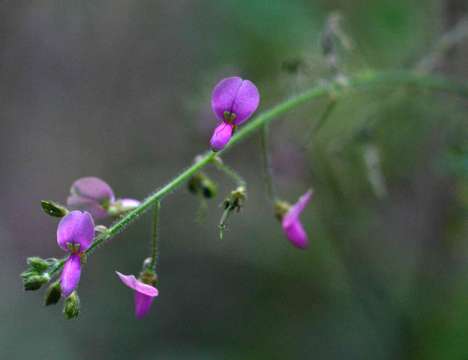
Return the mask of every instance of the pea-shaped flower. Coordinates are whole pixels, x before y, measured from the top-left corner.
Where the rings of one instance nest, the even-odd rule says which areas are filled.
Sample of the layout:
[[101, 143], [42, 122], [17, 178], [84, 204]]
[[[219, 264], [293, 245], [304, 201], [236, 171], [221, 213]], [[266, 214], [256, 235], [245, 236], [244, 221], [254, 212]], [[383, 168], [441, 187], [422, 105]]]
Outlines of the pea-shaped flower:
[[215, 129], [210, 141], [211, 147], [213, 151], [221, 151], [231, 138], [236, 127], [249, 119], [256, 110], [259, 104], [260, 96], [257, 88], [250, 80], [244, 80], [239, 77], [230, 77], [222, 80], [216, 85], [213, 91], [211, 103], [212, 109], [220, 123]]
[[94, 223], [90, 213], [79, 211], [72, 211], [60, 220], [57, 230], [57, 241], [59, 246], [64, 250], [70, 254], [64, 265], [61, 275], [60, 281], [61, 291], [64, 297], [68, 297], [75, 289], [79, 283], [81, 272], [81, 258], [86, 250], [90, 247], [94, 239]]
[[312, 195], [312, 190], [308, 190], [304, 195], [302, 195], [296, 203], [292, 205], [282, 202], [276, 204], [278, 216], [281, 221], [283, 231], [289, 241], [296, 247], [302, 249], [306, 249], [309, 245], [308, 237], [300, 220], [300, 215], [311, 199]]
[[67, 200], [67, 204], [70, 209], [77, 210], [83, 210], [91, 213], [94, 218], [101, 219], [111, 216], [118, 216], [140, 205], [140, 201], [133, 199], [129, 199], [125, 198], [121, 199], [116, 199], [112, 188], [104, 181], [96, 177], [85, 177], [77, 180], [73, 183], [70, 191], [70, 195]]
[[125, 275], [120, 273], [116, 271], [116, 273], [124, 284], [128, 287], [134, 290], [135, 314], [137, 318], [141, 318], [148, 314], [153, 301], [154, 297], [158, 296], [158, 292], [157, 288], [151, 285], [145, 283], [138, 279], [133, 275]]

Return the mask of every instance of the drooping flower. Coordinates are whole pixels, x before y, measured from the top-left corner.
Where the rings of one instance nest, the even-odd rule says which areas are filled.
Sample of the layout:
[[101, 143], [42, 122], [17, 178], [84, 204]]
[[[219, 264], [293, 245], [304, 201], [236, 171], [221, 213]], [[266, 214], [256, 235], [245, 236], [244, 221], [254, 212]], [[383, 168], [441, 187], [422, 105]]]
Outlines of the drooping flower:
[[68, 297], [75, 289], [79, 283], [81, 272], [81, 258], [86, 250], [90, 247], [94, 239], [94, 223], [90, 213], [79, 211], [72, 211], [60, 220], [57, 230], [57, 243], [61, 248], [70, 254], [64, 265], [61, 276], [60, 281], [61, 290], [64, 297]]
[[[309, 242], [307, 234], [304, 229], [300, 220], [300, 216], [302, 212], [305, 208], [311, 199], [312, 195], [312, 190], [308, 190], [305, 194], [301, 196], [297, 202], [291, 206], [286, 205], [287, 209], [284, 214], [280, 215], [281, 219], [282, 227], [283, 231], [290, 242], [296, 247], [301, 249], [305, 249], [309, 246]], [[284, 207], [284, 203], [278, 205]]]
[[85, 177], [77, 180], [73, 183], [70, 191], [70, 195], [67, 200], [67, 204], [70, 209], [77, 210], [83, 210], [91, 213], [94, 218], [101, 219], [111, 216], [118, 216], [140, 205], [140, 201], [133, 199], [123, 198], [125, 199], [116, 199], [112, 188], [104, 181], [96, 177]]
[[137, 318], [141, 318], [148, 314], [152, 303], [154, 299], [159, 293], [157, 288], [142, 281], [138, 279], [133, 275], [125, 275], [120, 273], [116, 271], [116, 273], [119, 277], [122, 282], [128, 287], [134, 290], [135, 314]]
[[241, 124], [250, 118], [252, 114], [256, 111], [260, 101], [260, 96], [258, 90], [254, 84], [248, 80], [244, 80], [239, 77], [229, 77], [220, 81], [215, 87], [212, 94], [211, 106], [213, 111], [220, 122], [215, 129], [210, 142], [213, 151], [221, 151], [229, 141], [232, 136], [236, 126]]

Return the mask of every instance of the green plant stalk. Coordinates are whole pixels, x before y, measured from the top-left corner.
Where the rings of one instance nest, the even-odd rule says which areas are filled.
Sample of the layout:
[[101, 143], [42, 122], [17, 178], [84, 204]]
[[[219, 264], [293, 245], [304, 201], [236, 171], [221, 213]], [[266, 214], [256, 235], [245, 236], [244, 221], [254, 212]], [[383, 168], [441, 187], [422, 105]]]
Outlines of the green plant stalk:
[[246, 186], [246, 182], [245, 181], [239, 173], [238, 173], [232, 168], [226, 164], [221, 161], [222, 162], [214, 160], [213, 162], [215, 166], [218, 170], [222, 172], [228, 177], [232, 179], [237, 186]]
[[156, 270], [157, 261], [159, 256], [159, 251], [158, 242], [159, 236], [158, 232], [159, 228], [159, 215], [161, 202], [156, 200], [153, 210], [152, 234], [151, 251], [151, 263], [150, 265], [151, 269]]
[[[367, 71], [353, 76], [348, 77], [346, 81], [339, 80], [317, 85], [299, 95], [286, 100], [259, 115], [250, 121], [237, 132], [223, 150], [217, 153], [210, 151], [206, 152], [198, 161], [186, 169], [148, 197], [137, 207], [113, 223], [108, 229], [97, 236], [90, 248], [86, 251], [86, 255], [90, 255], [100, 246], [121, 232], [154, 205], [179, 187], [192, 176], [214, 160], [217, 154], [221, 155], [252, 135], [263, 126], [270, 123], [289, 111], [315, 99], [327, 96], [341, 96], [346, 92], [352, 90], [359, 90], [378, 87], [391, 87], [404, 85], [434, 91], [442, 91], [456, 94], [468, 98], [468, 84], [455, 83], [444, 78], [404, 71], [379, 72]], [[52, 276], [61, 269], [66, 259], [61, 259], [54, 268], [48, 272]]]
[[269, 135], [269, 128], [268, 124], [264, 124], [261, 129], [260, 136], [261, 156], [263, 172], [263, 177], [267, 196], [269, 201], [273, 203], [275, 202], [276, 198], [275, 190], [273, 180], [273, 171], [271, 161], [269, 154], [269, 147], [268, 143]]

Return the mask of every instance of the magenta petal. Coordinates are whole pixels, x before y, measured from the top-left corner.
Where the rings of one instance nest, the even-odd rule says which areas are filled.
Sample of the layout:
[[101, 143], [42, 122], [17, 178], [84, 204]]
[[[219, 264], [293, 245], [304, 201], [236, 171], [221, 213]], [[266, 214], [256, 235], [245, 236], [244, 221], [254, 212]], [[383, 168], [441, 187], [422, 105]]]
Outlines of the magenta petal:
[[233, 123], [234, 125], [238, 125], [246, 121], [256, 110], [260, 101], [260, 96], [257, 88], [250, 80], [243, 80], [239, 77], [230, 77], [222, 80], [216, 85], [213, 91], [211, 104], [213, 112], [214, 112], [218, 120], [222, 121], [226, 120], [224, 116], [226, 112], [236, 114]]
[[153, 301], [154, 297], [146, 295], [135, 290], [134, 294], [135, 310], [135, 314], [137, 318], [141, 318], [148, 314], [149, 311]]
[[240, 77], [229, 77], [221, 80], [215, 87], [212, 93], [212, 98], [211, 103], [212, 109], [216, 116], [219, 121], [224, 121], [224, 112], [226, 111], [230, 112], [232, 108], [234, 101], [238, 91], [241, 86], [243, 81]]
[[303, 249], [307, 248], [309, 246], [309, 242], [308, 237], [300, 221], [296, 219], [296, 221], [288, 223], [286, 227], [283, 220], [283, 230], [286, 236], [291, 243], [296, 247]]
[[70, 209], [75, 210], [87, 211], [91, 214], [93, 218], [98, 219], [103, 219], [109, 216], [108, 211], [104, 209], [102, 205], [98, 202], [94, 200], [79, 196], [75, 195], [72, 195], [67, 198], [67, 205]]
[[116, 271], [116, 273], [124, 284], [128, 287], [140, 293], [151, 297], [155, 297], [158, 296], [158, 290], [154, 287], [150, 285], [144, 283], [136, 279], [134, 275], [128, 275], [120, 274], [122, 273]]
[[300, 215], [309, 202], [312, 196], [312, 191], [310, 190], [303, 194], [299, 199], [290, 209], [283, 218], [282, 223], [282, 227], [285, 234], [289, 241], [295, 246], [299, 248], [304, 249], [308, 247], [309, 243], [307, 235], [299, 219]]
[[72, 211], [60, 220], [57, 230], [57, 241], [59, 246], [65, 251], [69, 251], [68, 245], [79, 245], [79, 251], [82, 252], [88, 249], [92, 244], [94, 237], [94, 223], [90, 214], [86, 212], [76, 211]]
[[252, 82], [248, 80], [244, 80], [238, 91], [235, 99], [233, 103], [231, 112], [237, 115], [233, 122], [234, 125], [239, 125], [249, 119], [258, 107], [260, 100], [260, 96], [257, 88]]
[[290, 209], [283, 220], [283, 224], [285, 222], [292, 222], [299, 218], [300, 215], [311, 199], [313, 194], [312, 190], [308, 190], [306, 193], [301, 196], [298, 200]]
[[71, 195], [75, 195], [79, 196], [102, 203], [107, 202], [113, 202], [115, 198], [113, 192], [111, 188], [107, 183], [100, 179], [96, 177], [85, 177], [77, 180], [72, 184], [71, 191]]
[[233, 130], [233, 125], [223, 122], [222, 123], [218, 125], [215, 129], [210, 141], [210, 144], [213, 151], [218, 151], [222, 150], [229, 141], [231, 139]]
[[68, 297], [76, 288], [79, 282], [81, 273], [81, 260], [79, 254], [72, 254], [66, 261], [63, 268], [60, 282], [62, 294], [64, 297]]

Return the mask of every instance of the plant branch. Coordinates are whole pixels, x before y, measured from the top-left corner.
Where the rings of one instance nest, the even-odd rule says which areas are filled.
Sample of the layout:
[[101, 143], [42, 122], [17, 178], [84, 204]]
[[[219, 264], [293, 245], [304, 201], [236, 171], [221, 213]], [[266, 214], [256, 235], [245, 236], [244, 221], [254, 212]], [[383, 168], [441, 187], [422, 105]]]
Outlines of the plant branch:
[[[241, 128], [233, 137], [223, 150], [217, 153], [209, 151], [202, 156], [199, 161], [193, 164], [145, 199], [140, 205], [112, 224], [107, 231], [100, 233], [95, 239], [91, 247], [86, 251], [86, 255], [90, 255], [100, 246], [121, 232], [143, 214], [158, 202], [178, 188], [192, 176], [203, 168], [213, 160], [217, 154], [223, 154], [231, 149], [260, 129], [289, 111], [313, 100], [333, 94], [339, 96], [350, 90], [360, 90], [378, 87], [408, 86], [435, 91], [441, 91], [453, 93], [468, 98], [468, 84], [459, 84], [437, 76], [419, 74], [405, 71], [379, 72], [368, 71], [349, 77], [347, 82], [334, 81], [324, 84], [319, 84], [300, 94], [284, 101], [254, 118]], [[50, 272], [51, 276], [60, 270], [66, 260], [62, 258]]]

